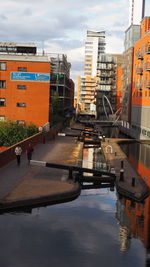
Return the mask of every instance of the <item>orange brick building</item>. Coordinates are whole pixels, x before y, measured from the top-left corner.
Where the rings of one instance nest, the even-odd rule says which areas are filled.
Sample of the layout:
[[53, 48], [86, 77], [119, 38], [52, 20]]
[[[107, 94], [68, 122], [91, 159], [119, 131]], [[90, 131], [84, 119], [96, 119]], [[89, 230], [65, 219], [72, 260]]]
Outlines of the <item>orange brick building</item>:
[[132, 110], [131, 117], [132, 135], [137, 138], [145, 139], [149, 139], [150, 137], [150, 119], [149, 121], [150, 113], [150, 17], [146, 17], [142, 20], [141, 25], [141, 36], [139, 41], [135, 43], [134, 48], [133, 70], [132, 93]]
[[50, 73], [51, 69], [50, 60], [46, 56], [30, 55], [0, 54], [0, 119], [3, 120], [6, 118], [16, 121], [19, 123], [26, 124], [33, 123], [38, 126], [42, 126], [49, 122], [50, 116], [50, 106], [49, 102], [50, 98]]
[[122, 80], [121, 78], [123, 74], [123, 69], [121, 65], [122, 64], [118, 64], [117, 68], [117, 72], [116, 85], [116, 109], [117, 111], [121, 109], [122, 107], [122, 87], [123, 83], [122, 85]]

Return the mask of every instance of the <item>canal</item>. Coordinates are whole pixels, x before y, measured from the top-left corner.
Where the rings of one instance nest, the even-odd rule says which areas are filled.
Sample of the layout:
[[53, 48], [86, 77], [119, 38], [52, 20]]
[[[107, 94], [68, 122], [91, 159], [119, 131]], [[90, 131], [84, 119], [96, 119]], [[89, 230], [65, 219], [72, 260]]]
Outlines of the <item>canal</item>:
[[[105, 188], [93, 189], [87, 190], [82, 190], [81, 195], [75, 201], [45, 207], [29, 209], [19, 212], [0, 214], [0, 266], [5, 267], [48, 267], [50, 266], [75, 267], [79, 266], [84, 267], [96, 267], [100, 266], [105, 267], [111, 266], [120, 267], [132, 266], [141, 267], [149, 266], [150, 234], [150, 198], [148, 198], [142, 203], [136, 203], [122, 197], [118, 196], [116, 191], [109, 188]], [[91, 164], [95, 159], [95, 151], [86, 148], [83, 152], [84, 165]], [[140, 158], [135, 152], [136, 158], [130, 155], [129, 151], [134, 151], [126, 147], [125, 149], [135, 166], [141, 166]], [[147, 183], [150, 178], [150, 171], [148, 165], [142, 165], [147, 174]]]

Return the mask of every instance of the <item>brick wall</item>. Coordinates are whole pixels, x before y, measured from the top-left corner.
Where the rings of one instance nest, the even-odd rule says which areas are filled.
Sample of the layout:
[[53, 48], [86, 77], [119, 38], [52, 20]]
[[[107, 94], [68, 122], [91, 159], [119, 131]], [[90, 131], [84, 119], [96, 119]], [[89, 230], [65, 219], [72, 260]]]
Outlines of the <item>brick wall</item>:
[[54, 139], [58, 132], [62, 130], [63, 127], [61, 125], [57, 125], [57, 126], [52, 127], [49, 132], [42, 133], [38, 133], [16, 144], [8, 148], [8, 149], [1, 152], [0, 153], [0, 167], [2, 167], [8, 163], [16, 157], [14, 152], [16, 145], [20, 145], [23, 151], [23, 153], [25, 153], [27, 145], [30, 143], [31, 143], [33, 147], [37, 145], [37, 144], [44, 143], [53, 139]]

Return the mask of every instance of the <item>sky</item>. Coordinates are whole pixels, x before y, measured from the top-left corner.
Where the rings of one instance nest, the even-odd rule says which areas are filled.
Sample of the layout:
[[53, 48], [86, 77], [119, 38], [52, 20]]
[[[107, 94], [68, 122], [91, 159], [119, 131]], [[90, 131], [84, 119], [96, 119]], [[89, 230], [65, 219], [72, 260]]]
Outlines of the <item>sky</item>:
[[[6, 0], [1, 2], [0, 15], [0, 42], [9, 42], [32, 43], [36, 43], [39, 49], [43, 49], [48, 53], [63, 53], [67, 55], [67, 59], [71, 64], [71, 77], [74, 81], [76, 85], [78, 75], [83, 75], [84, 61], [84, 51], [86, 34], [87, 30], [99, 31], [104, 30], [106, 31], [106, 53], [122, 53], [124, 49], [123, 42], [124, 44], [124, 31], [129, 27], [129, 0], [51, 0]], [[149, 0], [146, 0], [146, 15], [149, 15], [150, 5]]]

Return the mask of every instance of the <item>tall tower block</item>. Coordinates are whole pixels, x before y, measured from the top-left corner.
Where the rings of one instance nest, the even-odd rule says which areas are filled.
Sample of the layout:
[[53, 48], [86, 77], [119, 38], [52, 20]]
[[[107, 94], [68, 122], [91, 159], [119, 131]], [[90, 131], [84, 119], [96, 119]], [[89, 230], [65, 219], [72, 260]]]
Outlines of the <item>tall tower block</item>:
[[133, 25], [137, 25], [137, 24], [139, 25], [141, 21], [144, 16], [144, 10], [145, 4], [145, 0], [128, 0], [130, 1], [129, 10], [129, 26], [133, 24]]

